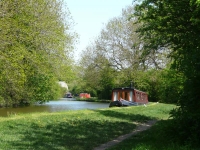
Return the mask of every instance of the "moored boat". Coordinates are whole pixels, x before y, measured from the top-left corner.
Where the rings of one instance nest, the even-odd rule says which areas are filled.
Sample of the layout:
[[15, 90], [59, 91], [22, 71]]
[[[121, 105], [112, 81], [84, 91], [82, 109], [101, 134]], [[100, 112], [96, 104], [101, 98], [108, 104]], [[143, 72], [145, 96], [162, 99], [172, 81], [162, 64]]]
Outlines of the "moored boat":
[[109, 107], [113, 107], [115, 106], [119, 107], [124, 106], [136, 106], [142, 104], [147, 104], [148, 102], [148, 97], [147, 93], [143, 92], [131, 87], [126, 87], [124, 88], [114, 88], [112, 91], [112, 97]]
[[66, 93], [64, 97], [65, 98], [73, 98], [72, 94], [70, 93]]
[[124, 106], [137, 106], [138, 104], [138, 103], [126, 101], [127, 100], [117, 100], [119, 101], [114, 101], [110, 102], [109, 108], [110, 107], [114, 107], [115, 106], [119, 107]]

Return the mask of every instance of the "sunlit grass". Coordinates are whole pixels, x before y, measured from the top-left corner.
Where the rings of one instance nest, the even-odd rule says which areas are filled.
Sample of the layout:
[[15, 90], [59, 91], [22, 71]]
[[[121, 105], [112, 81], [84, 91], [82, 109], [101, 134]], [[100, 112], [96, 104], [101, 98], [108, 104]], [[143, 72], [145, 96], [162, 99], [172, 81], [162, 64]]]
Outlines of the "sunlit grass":
[[84, 101], [93, 102], [97, 102], [110, 103], [110, 100], [100, 100], [96, 97], [86, 98], [82, 98], [76, 97], [76, 100], [79, 101]]
[[183, 144], [174, 142], [171, 138], [171, 135], [167, 135], [169, 134], [166, 132], [168, 126], [170, 126], [170, 120], [162, 120], [160, 121], [159, 121], [152, 127], [148, 130], [142, 132], [125, 140], [122, 142], [112, 147], [107, 149], [108, 150], [199, 150], [199, 148], [196, 148], [192, 147], [187, 143]]
[[0, 117], [0, 149], [34, 149], [47, 150], [45, 149], [54, 150], [78, 150], [89, 150], [113, 139], [119, 136], [133, 131], [136, 126], [136, 123], [154, 119], [155, 120], [163, 120], [168, 119], [169, 115], [169, 111], [173, 109], [176, 106], [172, 105], [151, 103], [146, 107], [142, 106], [125, 107], [121, 107], [93, 110], [83, 110], [62, 112], [52, 113], [36, 113], [15, 115], [6, 118]]

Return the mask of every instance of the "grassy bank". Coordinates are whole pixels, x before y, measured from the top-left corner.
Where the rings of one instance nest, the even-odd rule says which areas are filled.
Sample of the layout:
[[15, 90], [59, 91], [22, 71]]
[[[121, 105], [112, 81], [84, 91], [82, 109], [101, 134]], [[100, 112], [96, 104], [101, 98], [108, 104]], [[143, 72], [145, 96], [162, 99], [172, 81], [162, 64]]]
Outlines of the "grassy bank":
[[199, 150], [199, 148], [195, 148], [186, 143], [184, 145], [179, 143], [174, 142], [174, 140], [170, 138], [173, 135], [169, 135], [169, 131], [168, 134], [166, 131], [168, 130], [167, 127], [170, 126], [170, 121], [163, 120], [158, 122], [153, 126], [152, 125], [151, 129], [147, 130], [136, 135], [131, 137], [131, 138], [124, 140], [123, 142], [116, 145], [106, 150]]
[[87, 98], [83, 98], [75, 97], [77, 101], [83, 101], [92, 102], [96, 102], [109, 103], [112, 101], [110, 100], [100, 100], [96, 97]]
[[[115, 108], [111, 108], [95, 110], [86, 110], [72, 111], [52, 113], [43, 113], [23, 114], [6, 118], [0, 118], [0, 149], [21, 149], [58, 150], [91, 150], [101, 144], [111, 140], [123, 134], [129, 133], [136, 127], [136, 123], [154, 119], [159, 120], [165, 120], [169, 117], [168, 112], [176, 106], [171, 105], [156, 103], [150, 103], [147, 107], [141, 106]], [[153, 134], [150, 132], [159, 132], [160, 125], [158, 124], [145, 134], [141, 134], [135, 137], [137, 139], [129, 139], [132, 141], [126, 141], [121, 143], [130, 145], [127, 149], [131, 149], [131, 143], [135, 146], [135, 142], [137, 143], [143, 142], [146, 146], [146, 147], [151, 146], [151, 142]], [[140, 149], [141, 145], [139, 143], [138, 146], [132, 149]], [[149, 138], [148, 142], [144, 142], [145, 138]], [[162, 143], [170, 146], [170, 143]], [[121, 149], [126, 148], [123, 144]], [[146, 149], [144, 146], [142, 149]]]

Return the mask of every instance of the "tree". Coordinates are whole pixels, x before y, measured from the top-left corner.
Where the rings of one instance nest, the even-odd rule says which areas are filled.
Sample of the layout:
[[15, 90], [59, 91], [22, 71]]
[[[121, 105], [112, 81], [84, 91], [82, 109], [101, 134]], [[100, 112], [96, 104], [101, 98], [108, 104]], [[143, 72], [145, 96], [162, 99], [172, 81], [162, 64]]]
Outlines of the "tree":
[[[126, 80], [131, 80], [131, 70], [138, 68], [139, 60], [139, 53], [138, 48], [136, 45], [137, 37], [132, 29], [133, 24], [128, 20], [129, 15], [133, 12], [133, 7], [127, 7], [127, 9], [124, 9], [120, 17], [116, 17], [110, 20], [105, 26], [102, 30], [100, 34], [94, 41], [91, 45], [87, 47], [85, 51], [83, 52], [81, 64], [84, 66], [86, 72], [84, 74], [90, 86], [96, 88], [100, 95], [106, 95], [101, 93], [104, 89], [103, 87], [108, 84], [103, 82], [106, 76], [105, 73], [108, 73], [108, 78], [110, 78], [108, 70], [112, 71], [113, 76], [112, 76], [115, 80], [114, 85], [120, 85], [121, 83], [120, 81], [115, 79]], [[94, 80], [91, 82], [91, 78]], [[135, 47], [132, 45], [135, 44]], [[112, 89], [113, 85], [110, 88]]]
[[173, 67], [185, 76], [184, 88], [184, 92], [180, 96], [178, 103], [178, 108], [172, 112], [172, 116], [179, 127], [176, 131], [182, 141], [188, 140], [189, 139], [193, 142], [199, 142], [200, 128], [200, 108], [199, 110], [200, 102], [200, 96], [199, 92], [200, 88], [200, 56], [200, 44], [199, 42], [200, 38], [199, 34], [200, 30], [200, 21], [199, 17], [200, 13], [200, 2], [197, 0], [168, 1], [155, 0], [145, 0], [135, 6], [136, 12], [133, 14], [138, 18], [138, 22], [142, 25], [138, 31], [140, 34], [141, 38], [144, 42], [145, 53], [148, 54], [154, 50], [158, 50], [162, 48], [168, 48], [172, 50], [169, 56], [174, 60], [172, 67]]
[[1, 43], [0, 48], [0, 65], [1, 63], [0, 71], [0, 85], [2, 86], [0, 89], [1, 95], [6, 103], [11, 100], [13, 103], [18, 104], [22, 101], [45, 101], [54, 98], [58, 94], [53, 95], [51, 91], [55, 91], [57, 80], [70, 79], [62, 72], [71, 70], [71, 61], [70, 56], [73, 49], [73, 39], [75, 38], [74, 34], [70, 32], [71, 24], [71, 18], [67, 9], [64, 12], [62, 1], [48, 0], [34, 0], [30, 1], [24, 0], [2, 0], [0, 3], [0, 31], [1, 35], [0, 40]]
[[136, 19], [128, 20], [130, 14], [134, 12], [134, 11], [133, 7], [127, 7], [127, 8], [123, 10], [121, 15], [117, 17], [111, 18], [102, 30], [100, 35], [95, 42], [96, 46], [96, 51], [101, 55], [107, 58], [112, 66], [119, 71], [128, 68], [136, 69], [139, 68], [140, 56], [139, 44], [138, 43], [140, 42], [136, 33], [135, 34], [135, 30], [138, 26], [134, 26], [133, 23]]
[[[135, 11], [133, 6], [130, 6], [123, 9], [122, 14], [109, 20], [101, 31], [99, 35], [94, 40], [84, 51], [81, 56], [82, 56], [81, 64], [82, 68], [83, 78], [85, 82], [85, 86], [84, 89], [91, 87], [97, 91], [98, 95], [105, 95], [106, 89], [110, 88], [110, 90], [114, 87], [125, 87], [129, 86], [131, 81], [135, 82], [137, 88], [146, 90], [152, 88], [151, 90], [153, 91], [153, 86], [149, 85], [150, 88], [144, 88], [146, 80], [142, 78], [141, 72], [144, 72], [153, 69], [159, 70], [165, 68], [167, 63], [170, 62], [166, 56], [169, 52], [169, 48], [166, 52], [164, 48], [160, 50], [148, 55], [143, 55], [143, 51], [142, 46], [143, 46], [143, 42], [136, 31], [140, 24], [135, 24], [137, 17], [133, 18], [130, 18], [131, 14]], [[153, 84], [153, 82], [148, 82], [149, 84]], [[109, 84], [107, 79], [111, 81]]]

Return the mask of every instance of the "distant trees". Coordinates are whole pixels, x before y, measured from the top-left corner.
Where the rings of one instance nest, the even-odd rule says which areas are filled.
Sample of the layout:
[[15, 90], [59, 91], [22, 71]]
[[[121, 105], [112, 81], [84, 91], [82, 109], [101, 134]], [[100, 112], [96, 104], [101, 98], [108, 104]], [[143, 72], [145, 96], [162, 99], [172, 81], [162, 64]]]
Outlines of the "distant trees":
[[[147, 55], [144, 55], [143, 47], [144, 43], [140, 38], [138, 33], [136, 31], [141, 25], [136, 23], [138, 17], [130, 17], [135, 11], [133, 6], [129, 6], [123, 10], [121, 15], [117, 17], [110, 19], [101, 31], [99, 36], [86, 48], [82, 54], [82, 58], [80, 62], [81, 70], [81, 76], [83, 80], [81, 85], [84, 83], [83, 89], [91, 93], [91, 95], [96, 96], [102, 99], [111, 99], [111, 92], [112, 88], [121, 86], [125, 87], [130, 86], [130, 82], [132, 81], [135, 83], [135, 87], [148, 92], [151, 101], [159, 101], [161, 97], [155, 94], [155, 90], [159, 89], [159, 85], [157, 81], [160, 80], [160, 76], [156, 76], [152, 73], [150, 73], [152, 69], [156, 71], [164, 69], [171, 60], [166, 57], [170, 53], [170, 49], [164, 48]], [[152, 79], [152, 82], [149, 80]], [[155, 95], [157, 96], [155, 99]]]
[[0, 3], [0, 56], [0, 104], [4, 104], [8, 105], [15, 104], [17, 105], [24, 101], [28, 102], [43, 101], [56, 98], [59, 96], [54, 92], [58, 89], [57, 80], [67, 80], [68, 78], [66, 72], [70, 73], [72, 59], [67, 55], [70, 55], [73, 49], [73, 41], [75, 37], [75, 33], [70, 33], [71, 26], [72, 24], [69, 12], [63, 5], [62, 1], [47, 0], [33, 0], [29, 1], [25, 0], [2, 0]]

